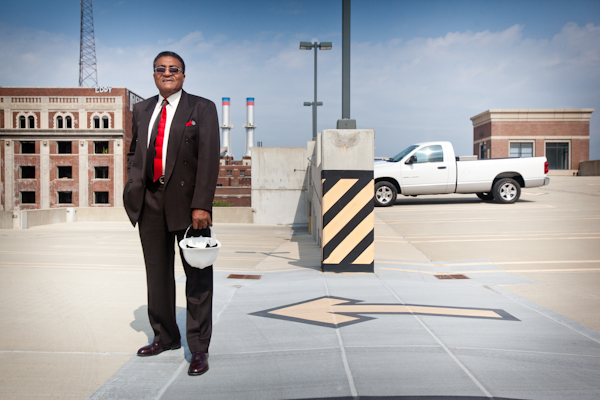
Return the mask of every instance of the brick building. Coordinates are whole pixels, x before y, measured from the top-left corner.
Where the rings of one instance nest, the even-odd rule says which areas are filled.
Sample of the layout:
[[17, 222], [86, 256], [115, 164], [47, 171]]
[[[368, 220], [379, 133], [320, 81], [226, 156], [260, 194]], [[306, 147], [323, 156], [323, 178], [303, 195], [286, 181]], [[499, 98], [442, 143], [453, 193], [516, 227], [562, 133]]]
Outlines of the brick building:
[[544, 156], [548, 159], [550, 169], [578, 171], [580, 162], [589, 160], [590, 118], [594, 109], [543, 109], [537, 110], [519, 109], [517, 110], [488, 110], [471, 118], [474, 129], [474, 154], [478, 155], [480, 159], [493, 158]]
[[123, 207], [122, 195], [125, 179], [126, 154], [131, 138], [131, 121], [133, 105], [144, 99], [125, 88], [46, 88], [0, 87], [0, 150], [1, 168], [0, 172], [1, 200], [0, 208], [6, 210], [46, 209], [60, 207]]
[[234, 161], [232, 157], [222, 157], [215, 196], [215, 201], [224, 201], [239, 207], [251, 207], [251, 162], [250, 157], [245, 157], [240, 161]]

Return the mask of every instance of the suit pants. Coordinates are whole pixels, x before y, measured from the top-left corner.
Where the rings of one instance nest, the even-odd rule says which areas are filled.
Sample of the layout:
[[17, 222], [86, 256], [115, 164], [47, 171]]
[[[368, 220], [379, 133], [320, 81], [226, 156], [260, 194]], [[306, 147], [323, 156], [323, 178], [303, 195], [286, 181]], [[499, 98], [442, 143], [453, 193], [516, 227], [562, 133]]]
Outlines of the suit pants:
[[[163, 203], [164, 193], [164, 185], [157, 183], [149, 185], [146, 189], [144, 205], [139, 222], [139, 232], [145, 260], [148, 292], [148, 315], [155, 336], [153, 342], [167, 345], [180, 340], [180, 333], [176, 322], [175, 301], [175, 284], [174, 269], [175, 247], [184, 236], [185, 231], [169, 232]], [[180, 250], [181, 257], [186, 275], [186, 296], [187, 300], [186, 335], [190, 352], [208, 352], [212, 329], [213, 266], [202, 269], [191, 267], [185, 260]], [[207, 236], [208, 228], [202, 232], [203, 236]]]

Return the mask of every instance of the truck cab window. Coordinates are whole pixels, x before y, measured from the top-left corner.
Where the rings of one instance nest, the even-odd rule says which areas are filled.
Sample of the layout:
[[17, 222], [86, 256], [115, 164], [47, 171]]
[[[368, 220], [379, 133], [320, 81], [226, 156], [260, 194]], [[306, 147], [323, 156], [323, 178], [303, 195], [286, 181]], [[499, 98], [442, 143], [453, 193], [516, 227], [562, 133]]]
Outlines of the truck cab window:
[[443, 162], [443, 151], [442, 146], [438, 145], [431, 145], [433, 146], [428, 146], [421, 149], [415, 153], [417, 159], [417, 163], [439, 162]]

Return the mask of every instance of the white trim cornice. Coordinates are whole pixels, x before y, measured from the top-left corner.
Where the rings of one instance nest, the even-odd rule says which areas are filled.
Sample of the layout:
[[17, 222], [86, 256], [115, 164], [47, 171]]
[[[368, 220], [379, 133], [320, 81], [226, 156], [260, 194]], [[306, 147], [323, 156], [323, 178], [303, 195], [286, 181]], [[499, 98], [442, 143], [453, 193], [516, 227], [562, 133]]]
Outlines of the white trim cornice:
[[492, 122], [565, 122], [570, 121], [589, 122], [592, 114], [595, 110], [592, 108], [587, 108], [583, 109], [491, 109], [470, 118], [474, 128]]

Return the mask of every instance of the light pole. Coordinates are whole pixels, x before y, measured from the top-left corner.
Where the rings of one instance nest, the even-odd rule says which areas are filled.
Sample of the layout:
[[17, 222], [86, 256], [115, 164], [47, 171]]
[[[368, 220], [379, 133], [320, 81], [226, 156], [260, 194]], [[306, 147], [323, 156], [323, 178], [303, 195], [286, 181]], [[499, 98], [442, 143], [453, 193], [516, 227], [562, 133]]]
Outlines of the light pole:
[[313, 137], [312, 141], [316, 140], [317, 133], [317, 106], [322, 106], [323, 103], [317, 101], [317, 49], [324, 50], [331, 50], [332, 46], [332, 42], [300, 42], [300, 50], [309, 50], [314, 48], [314, 102], [304, 102], [304, 106], [312, 106]]
[[351, 20], [350, 16], [351, 6], [351, 0], [343, 0], [342, 7], [343, 8], [342, 13], [342, 119], [337, 120], [337, 129], [356, 129], [356, 120], [350, 118], [350, 38], [350, 24]]

